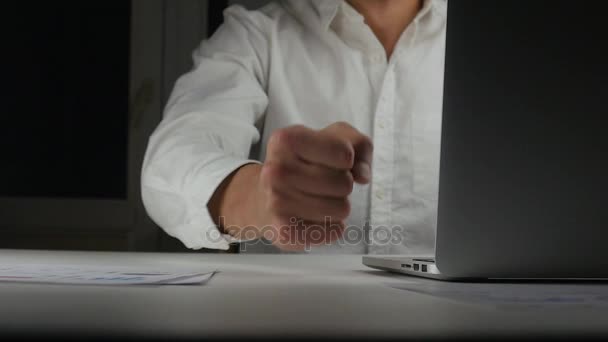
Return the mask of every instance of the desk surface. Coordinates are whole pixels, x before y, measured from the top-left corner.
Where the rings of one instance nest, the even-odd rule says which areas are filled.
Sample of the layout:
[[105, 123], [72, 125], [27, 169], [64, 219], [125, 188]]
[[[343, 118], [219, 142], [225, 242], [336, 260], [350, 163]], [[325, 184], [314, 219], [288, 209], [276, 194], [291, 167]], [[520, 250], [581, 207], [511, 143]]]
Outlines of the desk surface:
[[540, 335], [559, 336], [608, 336], [608, 284], [578, 283], [570, 284], [548, 283], [496, 283], [480, 284], [448, 283], [410, 277], [372, 270], [362, 265], [360, 256], [306, 255], [261, 255], [118, 253], [11, 251], [0, 251], [0, 262], [33, 263], [62, 263], [92, 265], [116, 265], [138, 267], [170, 267], [174, 269], [214, 266], [220, 271], [205, 285], [187, 286], [69, 286], [0, 283], [0, 334], [70, 335], [195, 338], [252, 336], [261, 337], [408, 337], [533, 336]]

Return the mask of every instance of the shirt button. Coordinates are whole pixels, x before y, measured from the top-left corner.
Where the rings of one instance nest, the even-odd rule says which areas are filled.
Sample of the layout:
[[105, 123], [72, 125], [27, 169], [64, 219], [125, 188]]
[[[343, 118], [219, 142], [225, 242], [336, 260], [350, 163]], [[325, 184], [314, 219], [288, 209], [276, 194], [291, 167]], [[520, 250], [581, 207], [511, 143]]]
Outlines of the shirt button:
[[377, 199], [382, 200], [384, 197], [384, 195], [382, 191], [379, 190], [375, 192], [375, 195]]
[[379, 126], [382, 130], [383, 128], [384, 130], [385, 126], [383, 122], [379, 122]]

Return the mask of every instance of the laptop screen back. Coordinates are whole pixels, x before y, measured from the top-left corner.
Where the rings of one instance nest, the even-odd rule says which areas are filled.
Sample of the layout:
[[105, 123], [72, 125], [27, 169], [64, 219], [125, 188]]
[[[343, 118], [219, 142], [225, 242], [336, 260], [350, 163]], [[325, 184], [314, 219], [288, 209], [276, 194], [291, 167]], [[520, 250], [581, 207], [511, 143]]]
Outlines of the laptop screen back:
[[462, 276], [581, 277], [608, 276], [608, 205], [608, 144], [607, 140], [608, 104], [608, 56], [604, 54], [608, 33], [602, 2], [544, 1], [521, 2], [457, 0], [449, 2], [440, 186], [437, 257], [440, 270], [448, 275], [453, 273]]

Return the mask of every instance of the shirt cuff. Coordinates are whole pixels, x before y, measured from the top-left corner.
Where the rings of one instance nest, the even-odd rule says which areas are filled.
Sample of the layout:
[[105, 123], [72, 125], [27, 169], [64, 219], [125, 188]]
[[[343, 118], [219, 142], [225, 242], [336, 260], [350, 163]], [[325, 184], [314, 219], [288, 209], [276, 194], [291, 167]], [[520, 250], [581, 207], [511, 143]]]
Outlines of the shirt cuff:
[[191, 212], [189, 224], [181, 229], [182, 236], [181, 240], [190, 248], [198, 249], [211, 245], [218, 249], [228, 250], [231, 243], [239, 243], [249, 241], [245, 239], [238, 239], [228, 234], [222, 234], [212, 218], [208, 208], [208, 204], [217, 189], [225, 179], [238, 169], [249, 164], [262, 164], [258, 161], [254, 160], [246, 160], [223, 155], [225, 156], [219, 156], [212, 162], [208, 163], [204, 169], [204, 174], [199, 177], [195, 177], [196, 180], [188, 187], [193, 190], [188, 196], [191, 207], [189, 211]]

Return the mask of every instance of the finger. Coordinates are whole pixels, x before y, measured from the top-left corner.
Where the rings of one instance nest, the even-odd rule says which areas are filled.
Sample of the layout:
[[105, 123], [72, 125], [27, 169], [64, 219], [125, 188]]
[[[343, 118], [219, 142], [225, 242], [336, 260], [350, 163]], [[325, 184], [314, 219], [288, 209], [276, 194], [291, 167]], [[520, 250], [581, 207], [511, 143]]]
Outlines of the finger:
[[274, 162], [281, 164], [288, 164], [301, 161], [300, 160], [297, 155], [293, 153], [292, 142], [294, 133], [289, 129], [281, 129], [272, 133], [268, 141], [266, 154], [265, 165]]
[[364, 162], [356, 162], [351, 170], [354, 182], [361, 184], [367, 184], [371, 182], [372, 178], [371, 164]]
[[[273, 175], [273, 182], [278, 189], [294, 189], [306, 194], [324, 197], [344, 198], [348, 196], [352, 193], [354, 181], [352, 173], [348, 171], [329, 168], [316, 164], [300, 162], [291, 166], [285, 163], [281, 164], [272, 162], [266, 165], [267, 171]], [[273, 170], [273, 168], [282, 168], [279, 170]]]
[[339, 198], [323, 197], [306, 194], [299, 191], [287, 191], [284, 189], [274, 189], [270, 197], [270, 211], [284, 217], [296, 218], [314, 222], [339, 222], [345, 220], [350, 214], [350, 203], [348, 198]]
[[271, 154], [277, 152], [281, 153], [286, 149], [299, 158], [307, 162], [322, 165], [333, 168], [347, 170], [351, 170], [354, 160], [354, 150], [348, 141], [337, 136], [327, 134], [323, 134], [303, 126], [293, 126], [274, 132], [269, 141], [269, 151]]
[[365, 184], [371, 182], [371, 168], [373, 157], [373, 144], [370, 138], [360, 132], [349, 124], [344, 122], [339, 122], [325, 128], [322, 132], [340, 137], [346, 140], [352, 147], [355, 154], [353, 164], [351, 169], [355, 182]]

